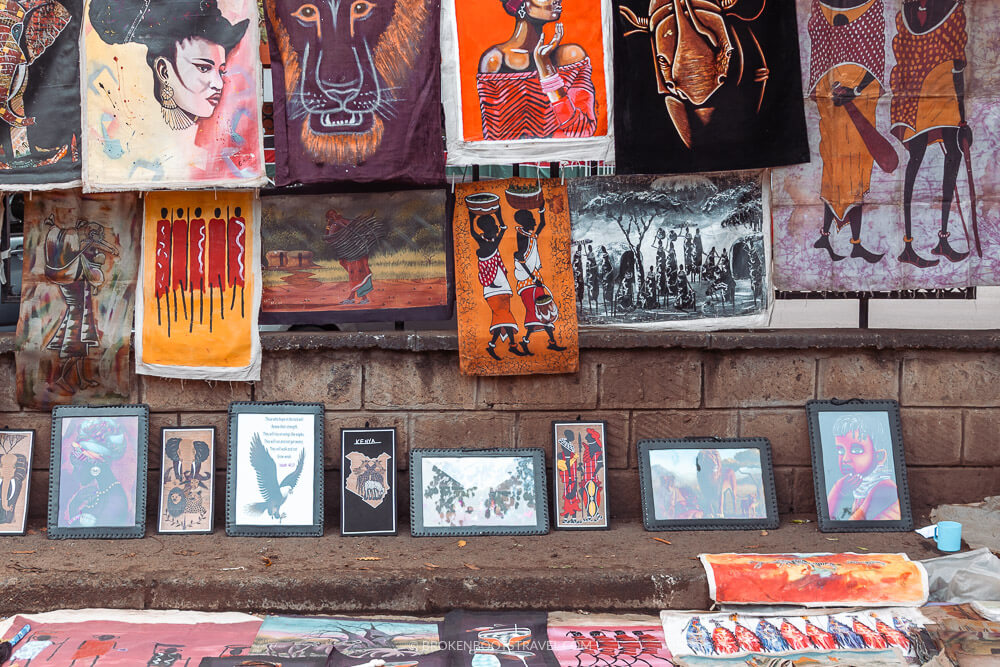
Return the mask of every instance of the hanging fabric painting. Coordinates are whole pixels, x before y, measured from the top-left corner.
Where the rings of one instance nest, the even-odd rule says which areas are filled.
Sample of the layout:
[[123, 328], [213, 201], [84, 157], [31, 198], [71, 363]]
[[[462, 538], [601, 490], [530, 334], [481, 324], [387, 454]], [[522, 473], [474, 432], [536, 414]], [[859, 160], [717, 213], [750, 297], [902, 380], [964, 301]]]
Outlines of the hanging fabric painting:
[[446, 194], [443, 190], [410, 190], [394, 192], [341, 195], [305, 195], [264, 197], [261, 201], [264, 268], [262, 322], [273, 324], [324, 324], [342, 322], [417, 320], [443, 320], [451, 317], [449, 242], [447, 231]]
[[127, 402], [130, 393], [129, 362], [129, 341], [132, 327], [135, 284], [139, 261], [140, 202], [137, 194], [84, 195], [77, 191], [61, 191], [25, 197], [23, 286], [16, 340], [17, 396], [21, 406], [44, 410], [60, 404], [103, 404]]
[[0, 38], [5, 56], [0, 72], [0, 184], [6, 190], [43, 190], [79, 186], [81, 176], [80, 150], [79, 39], [83, 0], [6, 0], [0, 10]]
[[573, 274], [569, 264], [570, 220], [565, 187], [555, 180], [512, 179], [458, 184], [453, 224], [460, 367], [462, 373], [472, 375], [517, 375], [541, 373], [572, 373], [578, 369], [579, 356]]
[[992, 3], [974, 3], [963, 0], [841, 0], [837, 2], [798, 0], [801, 59], [806, 72], [807, 117], [814, 150], [812, 163], [774, 172], [775, 282], [780, 290], [900, 290], [1000, 284], [1000, 205], [996, 186], [1000, 138], [994, 128], [1000, 111], [998, 54], [992, 26], [1000, 19], [1000, 7]]
[[146, 194], [142, 243], [142, 282], [137, 304], [135, 345], [136, 373], [186, 379], [253, 381], [260, 379], [261, 348], [257, 324], [261, 281], [259, 252], [260, 240], [257, 203], [251, 192], [190, 191]]
[[580, 324], [657, 328], [700, 329], [767, 325], [770, 302], [770, 256], [769, 209], [760, 171], [719, 174], [664, 177], [628, 176], [572, 179], [568, 187], [573, 224], [573, 266]]
[[478, 2], [442, 1], [442, 80], [449, 165], [555, 160], [611, 160], [613, 153], [611, 62], [611, 0], [575, 0], [564, 8], [560, 0], [482, 0]]
[[261, 91], [257, 3], [252, 0], [87, 0], [82, 42], [84, 188], [91, 190], [111, 190], [252, 187], [265, 184], [261, 122]]
[[314, 4], [300, 0], [270, 0], [265, 3], [272, 65], [277, 184], [390, 181], [433, 185], [445, 181], [440, 94], [439, 0], [352, 0]]
[[800, 87], [800, 69], [797, 54], [795, 5], [787, 0], [684, 0], [615, 0], [614, 37], [616, 166], [619, 174], [715, 171], [760, 168], [808, 161], [809, 156]]

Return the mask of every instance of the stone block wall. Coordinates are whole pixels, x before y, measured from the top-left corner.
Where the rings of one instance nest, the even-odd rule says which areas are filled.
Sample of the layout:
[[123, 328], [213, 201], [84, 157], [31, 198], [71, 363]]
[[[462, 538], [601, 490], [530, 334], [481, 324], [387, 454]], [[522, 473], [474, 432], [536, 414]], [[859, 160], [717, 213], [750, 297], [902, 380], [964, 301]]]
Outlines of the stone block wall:
[[[918, 515], [943, 502], [971, 502], [1000, 492], [1000, 448], [996, 431], [1000, 412], [1000, 358], [992, 339], [976, 339], [975, 344], [905, 337], [887, 341], [884, 334], [795, 332], [736, 334], [584, 334], [578, 374], [478, 379], [460, 375], [454, 334], [419, 334], [400, 332], [383, 335], [351, 334], [266, 334], [262, 381], [253, 384], [182, 381], [135, 377], [133, 399], [150, 405], [150, 489], [155, 489], [160, 472], [160, 427], [210, 425], [217, 427], [216, 526], [223, 525], [228, 403], [247, 400], [324, 402], [328, 529], [335, 530], [339, 504], [340, 428], [396, 427], [399, 453], [399, 515], [408, 516], [407, 452], [412, 448], [544, 447], [551, 467], [552, 420], [605, 420], [608, 425], [608, 488], [612, 518], [633, 519], [641, 516], [635, 443], [642, 438], [677, 438], [689, 436], [767, 437], [772, 443], [779, 508], [782, 513], [815, 514], [805, 402], [813, 398], [889, 398], [900, 400], [912, 503]], [[50, 414], [19, 410], [14, 393], [14, 362], [9, 343], [0, 353], [0, 426], [36, 429], [38, 437], [31, 492], [31, 525], [42, 526], [47, 505]], [[158, 494], [150, 493], [149, 512], [155, 516]]]

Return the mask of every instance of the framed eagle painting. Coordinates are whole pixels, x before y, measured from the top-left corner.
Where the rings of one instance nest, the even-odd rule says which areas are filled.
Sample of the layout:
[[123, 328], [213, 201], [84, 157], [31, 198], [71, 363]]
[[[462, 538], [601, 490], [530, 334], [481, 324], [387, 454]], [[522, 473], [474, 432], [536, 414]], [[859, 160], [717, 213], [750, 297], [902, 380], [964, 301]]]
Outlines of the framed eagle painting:
[[229, 443], [227, 477], [226, 534], [230, 536], [323, 536], [323, 423], [324, 405], [317, 403], [258, 403], [242, 402], [230, 404], [229, 413]]

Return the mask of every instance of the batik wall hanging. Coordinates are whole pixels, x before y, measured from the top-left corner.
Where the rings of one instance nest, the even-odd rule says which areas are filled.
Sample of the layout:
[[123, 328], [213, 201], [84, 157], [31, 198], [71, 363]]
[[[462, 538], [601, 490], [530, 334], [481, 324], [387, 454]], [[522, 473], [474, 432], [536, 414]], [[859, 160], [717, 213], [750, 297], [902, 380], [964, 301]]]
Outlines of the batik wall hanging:
[[906, 554], [852, 553], [823, 554], [704, 554], [700, 557], [707, 574], [711, 598], [720, 604], [798, 605], [810, 607], [837, 606], [922, 606], [928, 598], [927, 574], [921, 563], [910, 561]]
[[129, 349], [139, 257], [140, 201], [136, 194], [104, 195], [83, 195], [78, 191], [62, 191], [35, 195], [25, 200], [24, 266], [21, 304], [16, 339], [17, 392], [20, 405], [45, 410], [57, 404], [76, 403], [104, 404], [127, 401], [130, 394]]
[[80, 141], [79, 40], [84, 0], [7, 0], [0, 11], [0, 37], [6, 56], [0, 72], [0, 152], [0, 186], [7, 190], [41, 190], [79, 186], [81, 177]]
[[783, 0], [745, 0], [673, 2], [669, 0], [615, 0], [614, 40], [616, 165], [618, 173], [659, 173], [746, 169], [798, 163], [809, 159], [801, 93], [794, 3]]
[[742, 665], [761, 664], [779, 664], [838, 665], [890, 665], [923, 664], [929, 649], [934, 649], [923, 630], [929, 620], [914, 608], [886, 608], [877, 610], [861, 609], [838, 613], [780, 614], [757, 613], [661, 611], [662, 627], [667, 645], [679, 664], [694, 666], [724, 664]]
[[444, 168], [440, 91], [439, 0], [394, 0], [376, 3], [365, 0], [311, 4], [296, 0], [277, 0], [265, 3], [272, 63], [277, 183], [283, 185], [298, 183], [392, 181], [427, 184], [444, 182]]
[[453, 222], [460, 365], [461, 373], [473, 375], [508, 375], [576, 372], [578, 364], [577, 318], [572, 271], [570, 267], [570, 221], [565, 188], [554, 180], [513, 179], [460, 184], [457, 188]]
[[413, 190], [407, 191], [343, 195], [302, 195], [261, 198], [264, 257], [262, 323], [319, 324], [342, 322], [448, 319], [451, 315], [450, 264], [445, 191]]
[[547, 639], [547, 614], [543, 612], [466, 611], [456, 610], [447, 614], [442, 625], [442, 640], [452, 651], [452, 666], [457, 667], [470, 667], [482, 665], [494, 665], [515, 662], [524, 667], [558, 667], [558, 661], [549, 649]]
[[658, 617], [633, 614], [589, 614], [585, 615], [563, 612], [553, 612], [548, 615], [547, 629], [549, 645], [561, 667], [580, 667], [584, 665], [600, 665], [608, 667], [673, 667], [671, 655], [664, 640], [663, 627]]
[[571, 179], [568, 188], [573, 228], [572, 263], [576, 286], [577, 310], [581, 325], [611, 325], [623, 327], [699, 329], [767, 325], [770, 308], [770, 224], [768, 189], [762, 182], [762, 171], [671, 177], [629, 176]]
[[136, 309], [136, 373], [186, 379], [252, 381], [260, 379], [261, 350], [257, 321], [261, 292], [260, 243], [258, 202], [250, 192], [185, 191], [146, 194], [142, 242], [142, 282]]
[[552, 160], [611, 160], [613, 153], [611, 61], [611, 0], [582, 0], [567, 5], [543, 0], [488, 0], [474, 3], [442, 0], [442, 81], [449, 165]]
[[82, 42], [82, 64], [84, 187], [91, 190], [179, 189], [189, 187], [253, 187], [265, 184], [260, 110], [261, 92], [257, 6], [252, 0], [87, 0]]
[[997, 200], [998, 167], [995, 156], [1000, 146], [995, 120], [1000, 114], [998, 52], [992, 27], [1000, 17], [1000, 8], [992, 3], [973, 3], [962, 0], [843, 0], [836, 2], [797, 0], [807, 116], [813, 151], [812, 163], [773, 173], [776, 286], [788, 290], [891, 290], [1000, 284], [1000, 263], [995, 260], [1000, 242], [1000, 205]]

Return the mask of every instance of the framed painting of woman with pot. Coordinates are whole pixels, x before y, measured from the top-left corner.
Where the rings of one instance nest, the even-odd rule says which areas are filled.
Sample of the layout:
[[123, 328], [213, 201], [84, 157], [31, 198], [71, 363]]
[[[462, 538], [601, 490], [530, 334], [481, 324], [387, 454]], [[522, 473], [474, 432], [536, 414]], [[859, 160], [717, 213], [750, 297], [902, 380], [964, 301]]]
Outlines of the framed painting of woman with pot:
[[247, 0], [87, 0], [82, 38], [84, 187], [89, 190], [181, 189], [187, 187], [253, 187], [265, 184], [260, 93], [259, 31], [256, 2]]
[[453, 227], [461, 372], [472, 375], [505, 375], [576, 372], [578, 365], [577, 323], [574, 280], [569, 261], [570, 225], [565, 187], [553, 180], [510, 179], [457, 185]]

